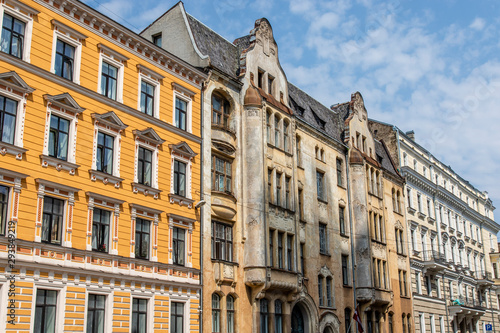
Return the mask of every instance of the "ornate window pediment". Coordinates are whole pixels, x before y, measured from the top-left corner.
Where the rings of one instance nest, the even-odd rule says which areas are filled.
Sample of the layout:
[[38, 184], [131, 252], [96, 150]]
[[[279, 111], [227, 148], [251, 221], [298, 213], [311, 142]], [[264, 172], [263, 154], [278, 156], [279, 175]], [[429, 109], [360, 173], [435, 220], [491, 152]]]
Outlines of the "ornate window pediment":
[[125, 125], [120, 119], [113, 111], [109, 111], [109, 112], [102, 114], [100, 114], [94, 113], [90, 116], [98, 122], [103, 125], [108, 126], [116, 130], [121, 131], [128, 127], [128, 125]]
[[15, 71], [11, 71], [4, 73], [0, 74], [0, 84], [5, 86], [13, 90], [14, 91], [20, 92], [25, 94], [29, 94], [36, 90], [35, 89], [30, 87]]
[[171, 144], [170, 143], [169, 147], [174, 154], [174, 152], [188, 159], [190, 159], [196, 156], [197, 155], [189, 146], [186, 142], [183, 141], [175, 145]]
[[71, 112], [75, 113], [75, 115], [80, 113], [84, 111], [85, 109], [80, 106], [69, 93], [62, 93], [64, 94], [55, 95], [51, 95], [47, 94], [43, 95], [44, 99], [51, 105], [53, 105]]
[[138, 139], [142, 140], [151, 145], [156, 145], [154, 146], [160, 145], [165, 142], [156, 132], [153, 128], [147, 128], [147, 129], [140, 131], [142, 130], [134, 130], [133, 133], [136, 137]]

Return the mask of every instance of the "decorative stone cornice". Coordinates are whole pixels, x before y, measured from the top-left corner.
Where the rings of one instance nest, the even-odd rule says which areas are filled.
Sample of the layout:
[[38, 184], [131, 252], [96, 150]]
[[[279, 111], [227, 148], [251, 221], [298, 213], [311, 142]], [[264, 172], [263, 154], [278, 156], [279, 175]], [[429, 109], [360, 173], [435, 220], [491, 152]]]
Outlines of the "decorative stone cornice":
[[101, 43], [100, 43], [96, 45], [98, 46], [98, 48], [104, 53], [110, 55], [116, 60], [123, 62], [125, 62], [129, 60], [129, 58], [114, 50], [106, 46]]
[[154, 65], [162, 68], [173, 75], [200, 88], [202, 83], [207, 77], [207, 75], [163, 49], [109, 18], [81, 2], [74, 0], [55, 0], [51, 1], [43, 0], [33, 0], [37, 3], [57, 13], [65, 18], [98, 35], [120, 48], [125, 49], [135, 54]]
[[39, 11], [17, 0], [4, 0], [3, 2], [11, 7], [15, 9], [19, 9], [20, 11], [32, 16], [34, 16], [40, 13]]
[[56, 31], [62, 32], [73, 37], [75, 37], [80, 40], [84, 40], [88, 38], [87, 36], [66, 25], [55, 19], [52, 19], [51, 22], [53, 26], [58, 30]]

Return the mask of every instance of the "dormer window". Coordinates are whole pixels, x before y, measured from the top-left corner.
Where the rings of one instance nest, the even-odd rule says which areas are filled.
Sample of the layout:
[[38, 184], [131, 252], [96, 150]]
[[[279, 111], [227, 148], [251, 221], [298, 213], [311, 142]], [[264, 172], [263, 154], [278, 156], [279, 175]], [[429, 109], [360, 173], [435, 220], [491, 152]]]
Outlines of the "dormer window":
[[160, 33], [155, 35], [151, 38], [153, 38], [153, 42], [156, 46], [161, 47], [162, 47], [162, 34]]

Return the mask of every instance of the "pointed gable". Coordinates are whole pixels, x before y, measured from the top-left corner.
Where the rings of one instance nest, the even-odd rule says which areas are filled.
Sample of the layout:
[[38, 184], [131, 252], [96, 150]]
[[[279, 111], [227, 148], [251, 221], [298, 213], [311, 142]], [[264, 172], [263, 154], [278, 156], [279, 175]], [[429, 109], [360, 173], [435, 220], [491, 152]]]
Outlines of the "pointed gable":
[[69, 93], [62, 93], [64, 94], [55, 95], [51, 95], [47, 94], [43, 95], [44, 99], [51, 104], [66, 110], [71, 111], [77, 114], [78, 114], [84, 111], [86, 109], [81, 107]]
[[144, 130], [134, 130], [133, 133], [136, 137], [137, 138], [142, 140], [156, 145], [160, 145], [165, 142], [154, 130], [153, 128], [147, 128]]
[[100, 123], [104, 125], [108, 126], [119, 131], [120, 131], [128, 127], [128, 125], [125, 125], [120, 119], [113, 111], [109, 111], [109, 112], [102, 114], [93, 113], [91, 117]]
[[190, 159], [196, 156], [197, 155], [189, 146], [186, 142], [183, 141], [175, 145], [170, 143], [169, 147], [171, 151]]
[[13, 90], [27, 94], [29, 94], [36, 90], [35, 89], [30, 87], [15, 71], [11, 71], [4, 73], [0, 74], [0, 84], [12, 89]]

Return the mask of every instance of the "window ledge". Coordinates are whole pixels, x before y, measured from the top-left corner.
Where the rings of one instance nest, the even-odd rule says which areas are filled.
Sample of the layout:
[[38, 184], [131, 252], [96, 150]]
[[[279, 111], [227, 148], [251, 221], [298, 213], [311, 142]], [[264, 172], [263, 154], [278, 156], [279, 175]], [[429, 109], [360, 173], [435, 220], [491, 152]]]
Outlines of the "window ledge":
[[235, 196], [232, 192], [226, 191], [220, 191], [212, 190], [212, 193], [215, 193], [229, 198], [235, 202], [235, 204], [237, 200]]
[[319, 203], [320, 202], [325, 204], [329, 204], [327, 203], [329, 202], [323, 199], [318, 197], [317, 199]]
[[213, 130], [217, 130], [225, 132], [229, 134], [234, 138], [236, 138], [236, 132], [227, 127], [221, 126], [223, 125], [212, 124], [211, 127]]
[[186, 206], [190, 209], [192, 208], [194, 201], [194, 200], [178, 195], [174, 194], [175, 193], [170, 193], [168, 196], [171, 204], [177, 203], [178, 204], [181, 206]]
[[40, 156], [41, 162], [43, 167], [53, 166], [55, 167], [57, 171], [64, 170], [69, 171], [70, 176], [71, 175], [75, 175], [76, 170], [81, 166], [76, 164], [53, 157], [41, 154]]
[[139, 192], [144, 193], [145, 196], [151, 195], [155, 198], [153, 199], [158, 199], [159, 193], [163, 192], [162, 191], [153, 187], [137, 183], [131, 183], [134, 194]]
[[345, 185], [339, 184], [341, 185], [337, 184], [338, 187], [343, 189], [346, 190], [348, 189], [344, 186]]
[[340, 233], [340, 235], [341, 237], [349, 239], [349, 235], [345, 233]]
[[331, 254], [322, 252], [318, 253], [323, 256], [331, 257]]
[[407, 207], [407, 211], [410, 213], [414, 214], [416, 211], [417, 210], [411, 207]]
[[239, 267], [239, 263], [231, 261], [227, 261], [222, 259], [217, 259], [211, 258], [212, 263], [222, 263], [227, 265]]
[[114, 185], [115, 188], [119, 188], [121, 184], [121, 183], [124, 179], [115, 176], [96, 170], [90, 169], [89, 172], [92, 181], [102, 180], [103, 183], [106, 184], [110, 183]]
[[353, 288], [352, 285], [346, 284], [348, 285], [344, 284], [343, 283], [343, 288], [347, 288], [352, 289]]
[[16, 159], [21, 160], [22, 160], [23, 154], [29, 150], [15, 145], [14, 145], [4, 142], [0, 142], [0, 153], [3, 157], [7, 154], [11, 154], [16, 156]]
[[424, 219], [426, 216], [424, 213], [420, 212], [418, 212], [418, 217], [422, 219]]

